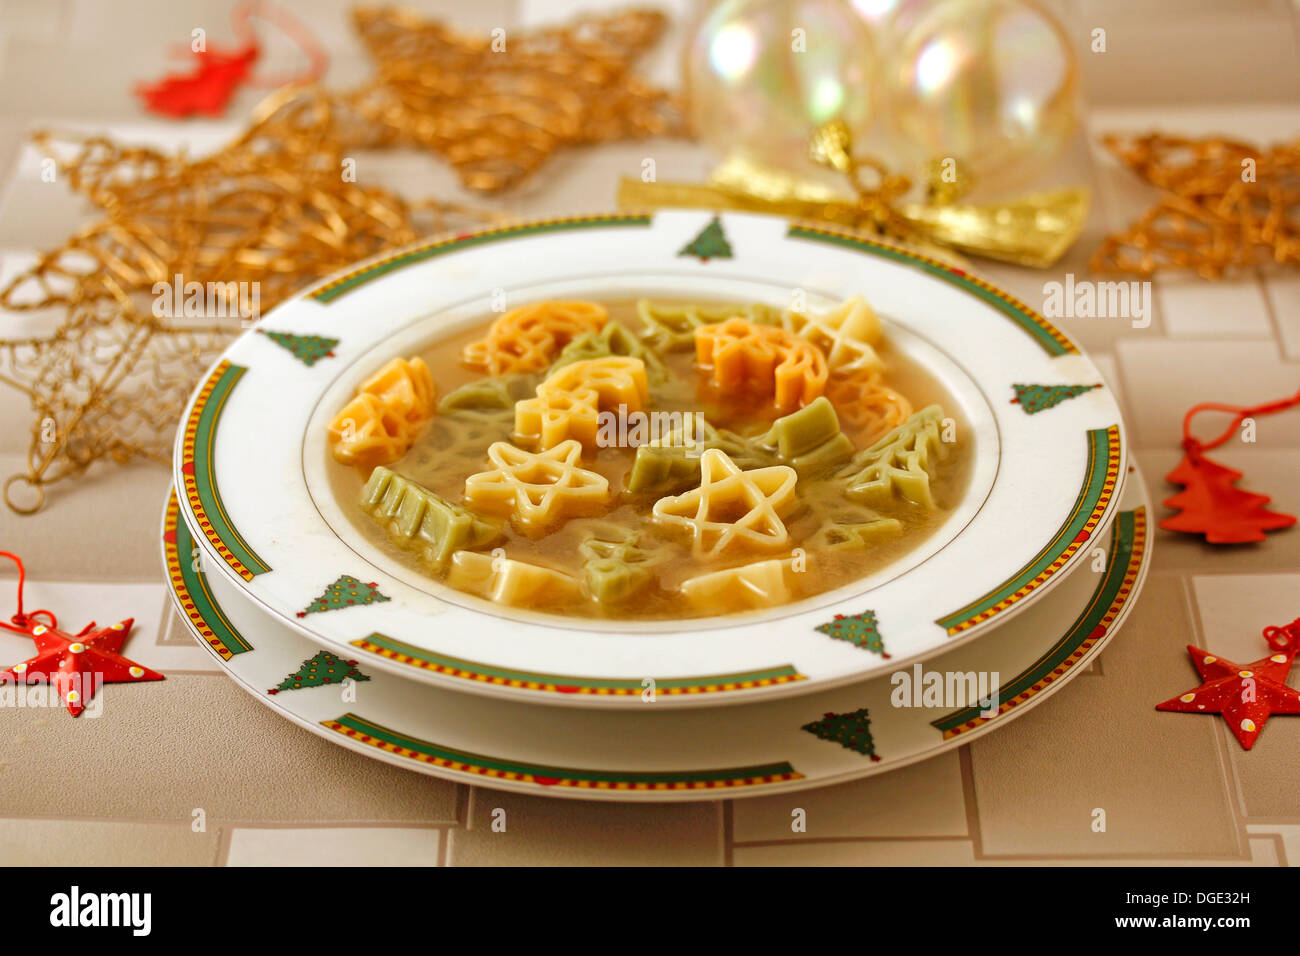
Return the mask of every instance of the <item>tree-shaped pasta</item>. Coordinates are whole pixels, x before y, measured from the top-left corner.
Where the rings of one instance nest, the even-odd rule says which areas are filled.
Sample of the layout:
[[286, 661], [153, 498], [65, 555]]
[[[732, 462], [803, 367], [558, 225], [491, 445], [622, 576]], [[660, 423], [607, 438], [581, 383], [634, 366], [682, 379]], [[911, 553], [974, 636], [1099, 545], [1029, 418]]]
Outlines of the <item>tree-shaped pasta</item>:
[[908, 421], [856, 455], [840, 474], [846, 479], [846, 495], [872, 507], [886, 507], [900, 497], [929, 509], [934, 507], [931, 483], [942, 447], [939, 433], [944, 414], [939, 405], [931, 405], [914, 414]]
[[455, 551], [485, 547], [500, 538], [500, 528], [415, 482], [396, 474], [386, 467], [376, 467], [362, 492], [361, 507], [382, 525], [393, 542], [418, 554], [429, 567], [442, 569]]

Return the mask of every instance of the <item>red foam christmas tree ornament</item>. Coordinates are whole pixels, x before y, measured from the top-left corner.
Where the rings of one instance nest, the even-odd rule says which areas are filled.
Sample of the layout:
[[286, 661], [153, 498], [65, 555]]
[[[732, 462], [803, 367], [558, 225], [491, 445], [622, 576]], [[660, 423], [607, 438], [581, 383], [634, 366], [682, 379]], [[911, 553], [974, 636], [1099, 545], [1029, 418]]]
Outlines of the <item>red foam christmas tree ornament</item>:
[[[1270, 497], [1237, 487], [1235, 483], [1243, 477], [1242, 473], [1209, 459], [1204, 452], [1222, 445], [1231, 438], [1246, 418], [1272, 413], [1300, 404], [1300, 393], [1293, 397], [1252, 407], [1242, 407], [1205, 403], [1193, 407], [1184, 418], [1184, 459], [1165, 477], [1168, 482], [1185, 486], [1184, 490], [1166, 499], [1163, 504], [1180, 512], [1162, 519], [1158, 525], [1167, 530], [1205, 535], [1207, 542], [1218, 544], [1231, 544], [1264, 541], [1265, 532], [1290, 527], [1296, 523], [1296, 516], [1269, 510]], [[1234, 420], [1224, 432], [1211, 442], [1203, 444], [1190, 433], [1191, 420], [1196, 414], [1208, 410], [1228, 412], [1234, 415]]]
[[0, 621], [0, 628], [33, 638], [37, 649], [35, 656], [0, 672], [0, 681], [27, 684], [44, 683], [54, 687], [73, 717], [82, 713], [98, 686], [103, 683], [163, 680], [163, 675], [123, 657], [119, 652], [133, 625], [133, 618], [98, 629], [93, 621], [73, 635], [59, 629], [54, 614], [46, 610], [23, 612], [23, 595], [25, 571], [22, 560], [12, 553], [0, 551], [0, 557], [10, 558], [17, 564], [19, 573], [17, 611], [11, 618], [11, 623]]
[[1187, 649], [1201, 677], [1202, 685], [1157, 705], [1157, 710], [1189, 713], [1221, 714], [1244, 749], [1250, 750], [1261, 732], [1268, 717], [1274, 714], [1300, 714], [1300, 693], [1285, 684], [1300, 643], [1300, 617], [1287, 626], [1266, 628], [1263, 633], [1274, 654], [1246, 665], [1240, 665], [1188, 644]]

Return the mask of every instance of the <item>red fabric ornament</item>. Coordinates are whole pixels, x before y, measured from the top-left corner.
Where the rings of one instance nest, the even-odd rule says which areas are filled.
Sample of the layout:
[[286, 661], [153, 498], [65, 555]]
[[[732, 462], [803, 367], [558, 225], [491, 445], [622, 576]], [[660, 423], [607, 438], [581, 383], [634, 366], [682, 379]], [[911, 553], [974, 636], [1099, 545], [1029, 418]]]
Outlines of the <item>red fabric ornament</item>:
[[19, 572], [17, 611], [8, 624], [0, 620], [0, 627], [30, 637], [35, 641], [38, 653], [29, 659], [0, 672], [0, 682], [10, 681], [25, 684], [46, 683], [55, 688], [74, 717], [82, 713], [99, 683], [151, 681], [164, 679], [164, 675], [137, 664], [118, 653], [133, 625], [133, 618], [98, 630], [93, 621], [75, 635], [59, 630], [54, 614], [44, 609], [24, 614], [22, 598], [25, 581], [25, 570], [21, 559], [12, 553], [0, 551], [0, 556], [10, 558], [17, 564]]
[[[1208, 542], [1219, 544], [1254, 542], [1265, 540], [1265, 532], [1293, 526], [1297, 519], [1293, 515], [1271, 511], [1264, 507], [1272, 501], [1269, 496], [1254, 493], [1234, 486], [1243, 474], [1205, 457], [1204, 452], [1222, 445], [1231, 438], [1246, 418], [1280, 411], [1300, 404], [1300, 391], [1293, 397], [1252, 407], [1241, 407], [1210, 403], [1198, 404], [1188, 411], [1183, 424], [1185, 456], [1176, 468], [1165, 477], [1168, 482], [1185, 486], [1184, 490], [1166, 499], [1164, 505], [1181, 511], [1161, 520], [1158, 525], [1166, 530], [1203, 534]], [[1199, 412], [1208, 410], [1227, 412], [1234, 415], [1234, 420], [1224, 432], [1211, 442], [1203, 443], [1190, 434], [1191, 419]]]
[[136, 91], [151, 111], [174, 118], [184, 118], [194, 114], [216, 117], [223, 114], [237, 87], [246, 80], [259, 53], [257, 45], [251, 45], [230, 53], [215, 50], [194, 52], [196, 66], [193, 72], [186, 74], [172, 74], [155, 83], [138, 85]]
[[[291, 83], [312, 83], [324, 73], [328, 58], [303, 25], [286, 12], [264, 4], [250, 2], [238, 5], [231, 13], [232, 26], [243, 42], [239, 48], [230, 52], [216, 50], [193, 50], [197, 67], [188, 74], [170, 75], [157, 82], [140, 84], [135, 90], [150, 111], [175, 118], [184, 118], [192, 115], [221, 116], [240, 84], [275, 87]], [[296, 76], [267, 78], [259, 81], [250, 80], [251, 70], [261, 51], [251, 25], [253, 17], [275, 23], [291, 37], [309, 57], [311, 63], [307, 70]]]
[[1157, 710], [1190, 713], [1221, 714], [1244, 749], [1250, 750], [1271, 714], [1300, 714], [1300, 692], [1285, 685], [1300, 642], [1300, 617], [1287, 626], [1265, 628], [1264, 636], [1275, 654], [1243, 666], [1188, 645], [1188, 650], [1203, 682], [1200, 686], [1158, 705]]

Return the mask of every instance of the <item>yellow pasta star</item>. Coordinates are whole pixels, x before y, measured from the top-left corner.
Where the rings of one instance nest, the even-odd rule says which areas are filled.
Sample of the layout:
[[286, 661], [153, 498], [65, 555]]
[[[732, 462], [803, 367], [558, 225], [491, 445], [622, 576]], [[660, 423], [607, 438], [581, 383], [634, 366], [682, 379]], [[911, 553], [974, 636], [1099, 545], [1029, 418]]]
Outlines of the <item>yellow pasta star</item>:
[[641, 411], [648, 400], [648, 383], [644, 361], [638, 358], [619, 356], [609, 356], [574, 362], [556, 371], [536, 388], [536, 397], [517, 402], [515, 432], [519, 440], [546, 449], [573, 437], [588, 448], [596, 444], [600, 411], [622, 407], [624, 412]]
[[723, 451], [708, 448], [701, 457], [701, 483], [698, 487], [683, 494], [659, 499], [652, 508], [652, 519], [666, 526], [689, 529], [694, 552], [702, 557], [714, 557], [737, 545], [763, 550], [783, 549], [791, 538], [783, 520], [795, 503], [796, 471], [781, 465], [742, 471]]
[[491, 470], [470, 475], [465, 481], [465, 498], [469, 504], [485, 512], [510, 515], [516, 524], [524, 530], [539, 530], [565, 517], [599, 512], [609, 498], [608, 480], [598, 473], [581, 468], [578, 463], [582, 448], [577, 440], [567, 440], [550, 449], [533, 453], [499, 441], [489, 446], [488, 458], [495, 467]]

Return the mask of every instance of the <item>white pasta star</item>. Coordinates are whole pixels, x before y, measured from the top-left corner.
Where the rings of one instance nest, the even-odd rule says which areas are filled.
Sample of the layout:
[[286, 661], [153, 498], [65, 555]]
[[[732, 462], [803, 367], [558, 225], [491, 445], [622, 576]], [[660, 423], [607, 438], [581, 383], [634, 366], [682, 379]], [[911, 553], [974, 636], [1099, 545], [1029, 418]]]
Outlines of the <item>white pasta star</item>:
[[714, 558], [734, 544], [744, 544], [757, 549], [768, 550], [785, 547], [790, 536], [782, 518], [795, 502], [796, 472], [792, 468], [779, 465], [743, 471], [720, 449], [707, 449], [701, 459], [701, 483], [696, 489], [657, 500], [652, 511], [653, 520], [665, 525], [690, 529], [695, 554]]
[[598, 473], [581, 468], [578, 463], [582, 448], [579, 442], [571, 439], [560, 443], [553, 448], [535, 454], [499, 440], [488, 447], [488, 458], [496, 468], [469, 476], [465, 484], [465, 498], [472, 505], [486, 511], [511, 514], [524, 529], [540, 528], [569, 515], [589, 513], [609, 500], [608, 480]]
[[785, 313], [782, 320], [786, 330], [811, 342], [822, 350], [831, 370], [883, 369], [883, 363], [873, 346], [881, 338], [882, 330], [879, 318], [863, 296], [853, 296], [828, 312], [816, 317], [794, 312]]

